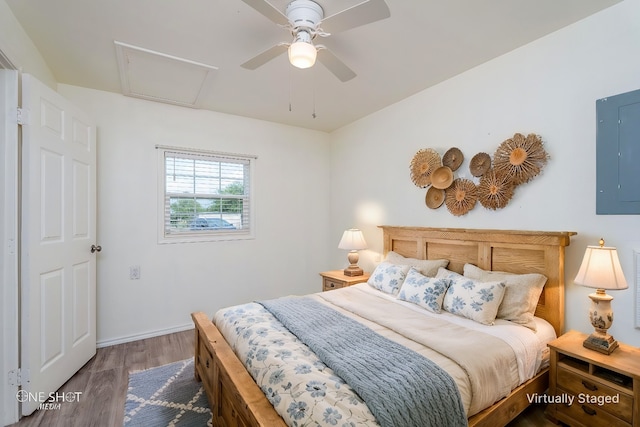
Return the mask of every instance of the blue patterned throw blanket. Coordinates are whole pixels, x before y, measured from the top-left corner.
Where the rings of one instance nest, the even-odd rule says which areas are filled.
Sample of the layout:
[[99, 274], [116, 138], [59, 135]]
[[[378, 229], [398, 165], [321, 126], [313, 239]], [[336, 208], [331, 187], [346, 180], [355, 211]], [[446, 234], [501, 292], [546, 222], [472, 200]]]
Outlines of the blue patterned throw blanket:
[[304, 297], [288, 297], [259, 302], [288, 329], [310, 348], [328, 366], [354, 389], [366, 403], [380, 425], [386, 427], [467, 426], [467, 420], [457, 387], [453, 379], [441, 368], [432, 361], [405, 347], [378, 334], [364, 325], [320, 303]]

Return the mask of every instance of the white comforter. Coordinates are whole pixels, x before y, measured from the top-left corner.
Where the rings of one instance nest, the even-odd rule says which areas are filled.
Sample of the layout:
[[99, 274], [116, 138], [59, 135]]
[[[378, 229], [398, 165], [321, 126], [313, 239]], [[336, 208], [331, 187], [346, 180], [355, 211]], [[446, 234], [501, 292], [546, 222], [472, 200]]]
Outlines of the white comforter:
[[[435, 314], [372, 288], [365, 283], [347, 288], [311, 295], [317, 300], [366, 325], [378, 333], [415, 351], [436, 362], [453, 377], [458, 387], [465, 410], [471, 416], [509, 394], [511, 390], [532, 377], [540, 369], [546, 354], [546, 343], [556, 337], [553, 328], [542, 319], [537, 319], [537, 332], [510, 322], [498, 320], [494, 326], [487, 326], [446, 312]], [[301, 425], [311, 422], [321, 425], [343, 425], [347, 423], [375, 425], [373, 417], [366, 406], [355, 393], [260, 305], [252, 303], [220, 310], [214, 317], [214, 322], [276, 409], [289, 425]]]

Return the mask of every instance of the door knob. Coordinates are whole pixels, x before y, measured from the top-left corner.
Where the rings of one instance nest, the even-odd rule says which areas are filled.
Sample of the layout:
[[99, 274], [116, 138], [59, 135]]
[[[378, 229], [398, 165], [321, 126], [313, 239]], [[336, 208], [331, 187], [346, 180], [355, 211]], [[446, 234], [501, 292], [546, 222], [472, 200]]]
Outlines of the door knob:
[[97, 245], [92, 245], [91, 248], [91, 253], [100, 252], [102, 250], [101, 246]]

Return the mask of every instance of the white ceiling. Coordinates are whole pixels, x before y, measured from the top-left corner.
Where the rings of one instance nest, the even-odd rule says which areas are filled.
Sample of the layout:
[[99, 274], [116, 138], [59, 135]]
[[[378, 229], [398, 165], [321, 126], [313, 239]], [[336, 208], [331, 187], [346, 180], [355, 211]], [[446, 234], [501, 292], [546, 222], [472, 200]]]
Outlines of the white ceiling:
[[[193, 82], [202, 90], [195, 106], [211, 110], [325, 131], [331, 131], [612, 5], [622, 0], [388, 0], [390, 18], [332, 35], [321, 42], [358, 74], [353, 80], [342, 83], [319, 62], [311, 69], [299, 70], [289, 65], [286, 53], [254, 71], [241, 68], [240, 64], [279, 42], [290, 42], [290, 34], [240, 0], [5, 0], [46, 61], [57, 80], [61, 83], [119, 93], [123, 92], [115, 41], [140, 48], [142, 53], [160, 53], [158, 62], [145, 62], [149, 55], [141, 55], [139, 86], [152, 98], [192, 99]], [[364, 0], [318, 0], [327, 15], [360, 3]], [[288, 0], [270, 0], [274, 6], [284, 10]], [[178, 57], [187, 62], [166, 61]]]

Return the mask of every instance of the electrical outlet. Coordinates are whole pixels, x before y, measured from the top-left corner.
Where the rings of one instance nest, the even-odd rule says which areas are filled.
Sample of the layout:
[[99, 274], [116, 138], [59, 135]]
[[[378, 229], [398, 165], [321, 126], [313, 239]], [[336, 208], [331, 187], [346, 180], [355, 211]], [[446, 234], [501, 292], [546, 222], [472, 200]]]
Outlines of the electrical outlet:
[[136, 266], [130, 266], [130, 272], [129, 277], [130, 275], [130, 280], [136, 280], [140, 279], [140, 266], [138, 265], [134, 265]]

